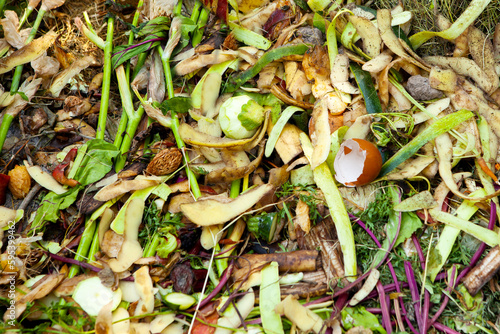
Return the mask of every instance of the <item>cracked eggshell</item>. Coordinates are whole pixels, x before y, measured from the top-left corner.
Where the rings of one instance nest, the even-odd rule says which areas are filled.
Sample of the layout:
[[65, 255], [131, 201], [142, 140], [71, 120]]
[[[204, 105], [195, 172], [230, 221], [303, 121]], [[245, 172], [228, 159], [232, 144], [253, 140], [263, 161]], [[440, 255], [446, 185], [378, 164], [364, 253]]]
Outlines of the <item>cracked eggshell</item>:
[[336, 173], [335, 177], [337, 181], [349, 187], [360, 186], [365, 185], [373, 181], [378, 175], [382, 166], [382, 157], [376, 145], [366, 140], [353, 138], [355, 139], [349, 139], [343, 142], [335, 158], [334, 167]]

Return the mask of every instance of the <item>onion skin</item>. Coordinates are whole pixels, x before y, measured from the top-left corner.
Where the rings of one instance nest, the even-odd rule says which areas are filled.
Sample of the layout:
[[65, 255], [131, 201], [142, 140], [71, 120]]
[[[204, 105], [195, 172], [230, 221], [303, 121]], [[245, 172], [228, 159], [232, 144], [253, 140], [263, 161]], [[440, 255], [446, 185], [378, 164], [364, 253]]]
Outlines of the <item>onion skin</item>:
[[349, 168], [347, 160], [348, 156], [352, 149], [345, 146], [351, 141], [355, 141], [359, 145], [359, 149], [366, 152], [366, 156], [362, 172], [355, 181], [343, 182], [337, 179], [341, 183], [348, 187], [362, 186], [371, 183], [379, 175], [383, 162], [382, 157], [376, 145], [366, 140], [354, 138], [346, 141], [342, 144], [337, 155], [336, 160], [340, 158], [339, 155], [344, 155], [341, 163], [334, 165], [338, 168]]

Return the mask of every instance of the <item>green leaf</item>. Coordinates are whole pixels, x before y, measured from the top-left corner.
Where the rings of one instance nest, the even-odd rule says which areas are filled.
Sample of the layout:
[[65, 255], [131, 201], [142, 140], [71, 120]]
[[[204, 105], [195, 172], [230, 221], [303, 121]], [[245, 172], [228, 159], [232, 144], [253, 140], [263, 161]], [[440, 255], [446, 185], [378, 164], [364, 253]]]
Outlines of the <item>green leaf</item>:
[[415, 213], [411, 212], [405, 212], [402, 214], [402, 218], [400, 231], [395, 243], [394, 247], [396, 247], [402, 243], [407, 239], [411, 237], [412, 234], [422, 227], [422, 223], [419, 217]]
[[177, 113], [188, 113], [191, 108], [192, 110], [192, 101], [190, 97], [184, 97], [180, 96], [178, 97], [174, 97], [170, 99], [166, 100], [165, 100], [160, 104], [157, 107], [165, 114], [169, 111], [173, 111]]
[[341, 313], [342, 319], [342, 323], [345, 330], [348, 330], [354, 327], [358, 327], [360, 326], [367, 329], [371, 329], [374, 333], [386, 334], [386, 332], [379, 322], [377, 317], [371, 313], [361, 306], [355, 307], [347, 307], [343, 309]]
[[75, 179], [83, 186], [93, 183], [101, 179], [112, 169], [113, 165], [112, 161], [120, 152], [116, 146], [101, 139], [94, 139], [87, 142], [87, 151], [82, 163], [75, 176]]
[[374, 113], [381, 113], [383, 112], [381, 104], [370, 73], [363, 70], [357, 63], [351, 62], [350, 67], [352, 72], [364, 98], [367, 112], [371, 114]]
[[166, 38], [168, 32], [161, 31], [153, 35], [149, 36], [141, 43], [134, 45], [124, 45], [118, 46], [113, 49], [112, 64], [113, 68], [117, 67], [135, 56], [148, 51], [157, 46], [160, 45], [161, 41], [156, 39], [161, 39]]
[[165, 30], [169, 30], [170, 26], [170, 18], [164, 16], [160, 16], [153, 19], [154, 20], [147, 21], [141, 24], [137, 27], [133, 29], [133, 33], [135, 33], [138, 38], [154, 34], [165, 31]]
[[53, 192], [49, 192], [43, 199], [36, 213], [34, 220], [31, 225], [32, 229], [38, 230], [42, 227], [44, 222], [56, 222], [59, 218], [59, 211], [65, 209], [75, 202], [79, 191], [83, 187], [77, 187], [69, 189], [66, 193], [59, 195]]

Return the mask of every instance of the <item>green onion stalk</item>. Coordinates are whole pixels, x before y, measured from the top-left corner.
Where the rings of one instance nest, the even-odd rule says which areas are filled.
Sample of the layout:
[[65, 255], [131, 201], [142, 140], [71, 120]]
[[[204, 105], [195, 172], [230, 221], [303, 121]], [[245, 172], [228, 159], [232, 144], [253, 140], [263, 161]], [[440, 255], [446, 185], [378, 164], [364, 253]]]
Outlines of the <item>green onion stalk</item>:
[[101, 101], [96, 134], [96, 139], [104, 139], [107, 115], [109, 103], [109, 99], [111, 83], [112, 63], [111, 57], [112, 57], [113, 42], [114, 24], [114, 17], [109, 15], [107, 23], [107, 34], [104, 51], [104, 62], [103, 77], [102, 90]]
[[[164, 53], [162, 48], [158, 45], [158, 51], [161, 58], [164, 70], [168, 95], [169, 100], [174, 97], [174, 90], [173, 85], [172, 74], [170, 69], [170, 65], [168, 64], [169, 58], [164, 57]], [[193, 171], [189, 168], [189, 164], [190, 160], [188, 154], [183, 154], [183, 159], [186, 166], [186, 172], [194, 198], [197, 199], [201, 196], [201, 192], [197, 181], [196, 176]], [[179, 120], [176, 112], [171, 109], [171, 113], [172, 121], [171, 128], [175, 138], [178, 148], [185, 153], [185, 145], [179, 133]]]
[[[89, 253], [96, 229], [96, 225], [95, 220], [91, 220], [89, 219], [86, 223], [86, 225], [78, 246], [76, 253], [75, 260], [79, 261], [83, 261], [89, 254]], [[75, 277], [79, 272], [81, 268], [77, 265], [72, 265], [70, 269], [68, 274], [68, 278]]]
[[[37, 7], [40, 1], [41, 0], [30, 0], [19, 22], [19, 30], [20, 30], [31, 14], [33, 10]], [[3, 0], [2, 3], [5, 3], [5, 0]], [[0, 3], [0, 7], [2, 6]], [[1, 13], [1, 8], [0, 11]]]
[[193, 47], [195, 47], [201, 42], [204, 32], [204, 28], [205, 26], [208, 21], [210, 11], [204, 7], [200, 11], [197, 22], [197, 27], [198, 27], [195, 31], [192, 38], [192, 43]]
[[119, 66], [116, 70], [117, 79], [123, 108], [122, 118], [127, 117], [127, 123], [120, 121], [120, 124], [125, 123], [126, 128], [124, 132], [119, 130], [115, 139], [115, 145], [120, 147], [120, 154], [117, 159], [115, 165], [115, 169], [118, 173], [123, 168], [126, 162], [126, 154], [131, 147], [132, 141], [141, 120], [144, 112], [144, 109], [141, 105], [136, 112], [134, 111], [133, 102], [128, 80], [123, 66]]
[[[114, 143], [117, 147], [121, 148], [123, 138], [123, 134], [126, 130], [129, 116], [129, 112], [122, 112], [122, 113]], [[135, 28], [138, 24], [140, 13], [140, 9], [143, 5], [143, 0], [140, 0], [137, 6], [137, 9], [134, 16], [132, 24]], [[115, 170], [117, 171], [121, 170], [126, 159], [121, 154], [116, 163]], [[130, 79], [130, 61], [126, 66], [125, 72], [126, 78], [126, 82], [122, 83], [122, 85], [129, 85]], [[128, 42], [129, 46], [133, 43], [134, 39], [134, 35], [132, 31], [131, 31]], [[143, 66], [138, 64], [137, 69]], [[124, 106], [123, 98], [122, 96], [122, 103]], [[129, 94], [130, 96], [130, 90], [128, 89]], [[122, 95], [120, 90], [121, 97]], [[146, 55], [146, 53], [143, 54]]]
[[[0, 150], [2, 149], [9, 129], [15, 116], [6, 113], [3, 117], [2, 122], [0, 128]], [[17, 93], [19, 88], [22, 73], [23, 69], [23, 65], [18, 65], [15, 69], [10, 90], [10, 94], [13, 95]], [[30, 43], [34, 38], [37, 32], [45, 12], [44, 8], [39, 10], [36, 20], [26, 41], [26, 44]], [[0, 8], [2, 5], [0, 2]]]

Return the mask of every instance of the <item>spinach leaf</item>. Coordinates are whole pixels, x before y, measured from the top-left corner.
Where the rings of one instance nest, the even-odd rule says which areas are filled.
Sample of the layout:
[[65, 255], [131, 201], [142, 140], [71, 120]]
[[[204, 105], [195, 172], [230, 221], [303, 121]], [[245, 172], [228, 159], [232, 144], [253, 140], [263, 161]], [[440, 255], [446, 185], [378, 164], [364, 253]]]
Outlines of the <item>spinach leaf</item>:
[[112, 161], [119, 153], [119, 151], [114, 144], [109, 143], [101, 139], [94, 139], [87, 142], [87, 152], [74, 178], [79, 182], [82, 187], [100, 180], [112, 169], [113, 165]]

